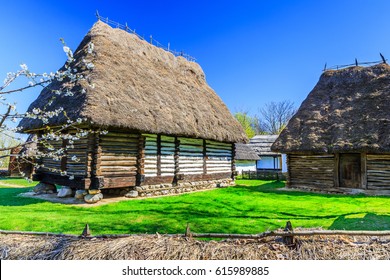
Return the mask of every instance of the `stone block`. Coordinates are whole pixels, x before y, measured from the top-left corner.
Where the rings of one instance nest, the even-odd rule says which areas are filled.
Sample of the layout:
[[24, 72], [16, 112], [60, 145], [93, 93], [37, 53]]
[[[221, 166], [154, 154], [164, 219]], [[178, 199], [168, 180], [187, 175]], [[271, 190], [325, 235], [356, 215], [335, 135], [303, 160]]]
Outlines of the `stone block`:
[[96, 203], [101, 200], [103, 199], [103, 195], [102, 193], [98, 193], [93, 195], [92, 194], [88, 194], [85, 196], [84, 197], [84, 201], [87, 203], [91, 204]]
[[132, 190], [125, 194], [125, 197], [130, 198], [135, 198], [139, 196], [139, 195], [138, 191], [134, 190]]
[[77, 190], [75, 193], [75, 198], [78, 199], [83, 199], [86, 194], [87, 196], [88, 192], [85, 190]]
[[71, 197], [73, 196], [73, 192], [71, 188], [69, 187], [63, 186], [58, 192], [57, 197], [63, 198], [67, 197]]
[[57, 193], [57, 190], [55, 185], [53, 184], [45, 183], [41, 182], [35, 186], [33, 190], [36, 194], [46, 194]]

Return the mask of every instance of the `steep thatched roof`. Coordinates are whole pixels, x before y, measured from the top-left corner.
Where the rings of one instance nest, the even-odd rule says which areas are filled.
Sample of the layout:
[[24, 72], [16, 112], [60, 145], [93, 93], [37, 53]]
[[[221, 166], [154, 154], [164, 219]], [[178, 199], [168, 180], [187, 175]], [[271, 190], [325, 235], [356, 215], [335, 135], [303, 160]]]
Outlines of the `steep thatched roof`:
[[256, 160], [260, 160], [260, 158], [258, 155], [252, 148], [249, 144], [236, 143], [235, 146], [235, 159], [238, 160], [251, 160], [255, 161]]
[[[86, 118], [88, 123], [107, 128], [120, 128], [131, 129], [143, 132], [194, 137], [230, 142], [241, 142], [247, 139], [240, 125], [231, 114], [226, 106], [206, 82], [204, 73], [197, 63], [188, 61], [182, 57], [177, 57], [162, 49], [154, 46], [123, 30], [112, 28], [102, 22], [98, 21], [84, 38], [75, 53], [76, 62], [80, 72], [89, 78], [75, 85], [70, 85], [66, 81], [53, 83], [43, 90], [38, 98], [31, 105], [28, 109], [47, 107], [48, 110], [62, 106], [71, 119]], [[20, 124], [24, 131], [29, 131], [43, 127], [40, 120], [24, 118]], [[76, 94], [69, 96], [62, 95], [56, 98], [51, 106], [46, 106], [53, 94], [51, 90], [60, 90], [65, 93], [68, 87]], [[66, 118], [61, 115], [50, 119], [50, 125], [56, 125], [66, 123]], [[94, 68], [89, 70], [81, 67], [81, 58], [93, 62]], [[88, 53], [88, 45], [91, 41], [94, 45], [94, 53]]]
[[249, 147], [250, 145], [254, 151], [255, 150], [256, 153], [261, 156], [261, 155], [266, 156], [266, 155], [271, 156], [277, 155], [278, 153], [271, 151], [271, 147], [273, 143], [274, 143], [278, 136], [279, 135], [257, 135], [250, 139]]
[[386, 64], [379, 64], [369, 67], [352, 67], [340, 70], [325, 71], [319, 81], [280, 135], [272, 147], [275, 151], [288, 152], [304, 152], [323, 153], [346, 152], [370, 152], [375, 153], [390, 152], [390, 66]]

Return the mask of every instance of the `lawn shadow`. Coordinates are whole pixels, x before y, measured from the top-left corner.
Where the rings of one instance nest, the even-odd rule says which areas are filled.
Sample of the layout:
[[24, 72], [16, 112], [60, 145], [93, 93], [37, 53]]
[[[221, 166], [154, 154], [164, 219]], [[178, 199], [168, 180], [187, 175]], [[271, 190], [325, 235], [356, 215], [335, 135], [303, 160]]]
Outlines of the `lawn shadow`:
[[21, 196], [20, 194], [25, 193], [31, 190], [31, 187], [17, 188], [11, 188], [3, 187], [1, 188], [0, 189], [0, 206], [23, 206], [42, 203], [46, 201], [43, 200]]
[[368, 213], [361, 217], [354, 217], [354, 215], [343, 215], [337, 218], [329, 228], [329, 229], [334, 230], [371, 230], [374, 228], [378, 230], [390, 230], [390, 215], [379, 215], [372, 213]]
[[288, 195], [292, 196], [315, 197], [369, 197], [368, 195], [360, 194], [353, 195], [349, 194], [334, 193], [330, 194], [326, 193], [310, 191], [307, 190], [289, 189], [285, 187], [285, 183], [280, 181], [275, 181], [263, 184], [256, 186], [250, 186], [237, 184], [234, 188], [239, 188], [247, 190], [249, 192], [267, 193], [280, 194]]

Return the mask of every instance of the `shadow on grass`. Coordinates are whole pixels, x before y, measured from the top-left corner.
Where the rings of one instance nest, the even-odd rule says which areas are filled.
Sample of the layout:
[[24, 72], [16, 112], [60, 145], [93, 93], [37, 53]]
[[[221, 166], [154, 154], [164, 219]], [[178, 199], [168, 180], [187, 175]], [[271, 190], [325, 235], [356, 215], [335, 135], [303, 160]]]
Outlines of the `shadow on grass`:
[[362, 217], [354, 217], [354, 215], [343, 215], [337, 218], [329, 228], [335, 230], [371, 230], [374, 228], [377, 230], [390, 230], [390, 215], [379, 215], [371, 213], [367, 213]]
[[243, 184], [237, 184], [234, 188], [240, 188], [249, 192], [270, 193], [277, 194], [281, 194], [293, 196], [314, 197], [371, 197], [363, 194], [349, 195], [351, 194], [339, 194], [335, 193], [333, 194], [329, 194], [317, 192], [313, 192], [302, 190], [303, 191], [297, 190], [292, 190], [285, 189], [285, 183], [280, 181], [275, 181], [267, 183], [258, 185], [259, 186], [250, 186]]
[[4, 187], [0, 188], [0, 206], [23, 206], [41, 203], [46, 202], [40, 199], [36, 199], [25, 197], [20, 196], [18, 195], [27, 192], [31, 190], [31, 187], [19, 188], [11, 188]]

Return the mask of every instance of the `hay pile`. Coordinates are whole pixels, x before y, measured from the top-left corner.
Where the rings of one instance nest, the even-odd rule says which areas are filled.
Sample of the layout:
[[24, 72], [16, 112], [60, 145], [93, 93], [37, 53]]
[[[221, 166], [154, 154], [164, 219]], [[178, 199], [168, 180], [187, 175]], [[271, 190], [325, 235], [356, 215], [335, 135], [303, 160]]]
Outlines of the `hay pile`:
[[330, 236], [299, 237], [296, 248], [292, 249], [282, 243], [280, 238], [266, 238], [259, 240], [235, 240], [213, 241], [202, 241], [190, 238], [176, 237], [160, 235], [145, 235], [120, 238], [97, 238], [87, 239], [67, 237], [41, 236], [10, 234], [0, 234], [0, 259], [39, 260], [55, 259], [60, 260], [254, 260], [258, 259], [267, 260], [368, 260], [390, 259], [390, 237], [361, 237]]

